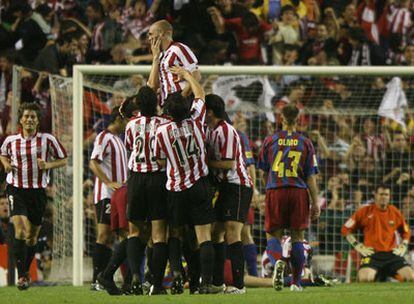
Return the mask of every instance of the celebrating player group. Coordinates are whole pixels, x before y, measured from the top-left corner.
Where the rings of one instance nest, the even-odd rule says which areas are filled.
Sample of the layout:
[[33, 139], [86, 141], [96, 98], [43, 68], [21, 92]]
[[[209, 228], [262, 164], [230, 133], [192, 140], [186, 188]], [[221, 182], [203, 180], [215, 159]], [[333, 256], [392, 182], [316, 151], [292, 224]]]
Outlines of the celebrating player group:
[[[234, 294], [246, 294], [244, 279], [245, 261], [241, 233], [247, 218], [254, 191], [254, 183], [249, 173], [243, 142], [239, 134], [228, 119], [224, 102], [220, 96], [212, 94], [206, 96], [199, 82], [200, 76], [195, 55], [186, 45], [172, 41], [172, 26], [164, 19], [151, 25], [148, 36], [153, 56], [153, 62], [147, 85], [141, 88], [138, 94], [127, 99], [120, 109], [115, 109], [109, 127], [97, 136], [89, 166], [96, 175], [95, 200], [99, 224], [94, 260], [94, 276], [93, 289], [104, 288], [109, 294], [116, 295], [124, 293], [157, 295], [166, 293], [163, 282], [167, 264], [172, 277], [171, 294], [183, 294], [186, 277], [189, 282], [190, 293], [209, 294], [221, 293]], [[311, 141], [294, 130], [299, 111], [294, 107], [287, 106], [282, 113], [285, 128], [266, 139], [260, 154], [259, 165], [266, 177], [266, 229], [271, 241], [271, 260], [274, 268], [273, 285], [278, 291], [283, 285], [284, 264], [280, 242], [284, 228], [289, 228], [292, 236], [292, 290], [301, 290], [301, 275], [305, 258], [303, 246], [304, 230], [308, 228], [310, 217], [317, 218], [319, 214], [315, 176], [318, 172], [315, 154]], [[129, 275], [125, 275], [123, 288], [118, 288], [113, 279], [114, 272], [126, 259]], [[230, 260], [231, 285], [225, 284], [225, 258]], [[111, 235], [113, 231], [120, 239], [111, 256]], [[144, 275], [140, 269], [146, 255], [148, 272]], [[124, 132], [124, 143], [115, 138]], [[183, 259], [188, 269], [184, 272]], [[124, 170], [129, 169], [128, 178]], [[129, 152], [129, 160], [124, 159]]]
[[[245, 261], [241, 233], [246, 222], [255, 186], [248, 169], [243, 141], [226, 114], [224, 102], [220, 96], [212, 94], [206, 96], [199, 82], [200, 76], [195, 55], [186, 45], [172, 41], [173, 31], [168, 21], [162, 20], [151, 25], [148, 36], [153, 56], [152, 68], [147, 85], [141, 88], [137, 95], [128, 98], [120, 108], [113, 109], [108, 127], [97, 135], [90, 159], [90, 168], [96, 177], [94, 190], [98, 232], [93, 259], [93, 291], [103, 287], [111, 296], [125, 293], [139, 295], [147, 293], [151, 295], [167, 294], [163, 282], [167, 264], [172, 277], [171, 294], [183, 294], [185, 281], [188, 277], [190, 293], [209, 294], [245, 294]], [[319, 215], [315, 175], [318, 171], [315, 154], [311, 141], [294, 130], [299, 113], [295, 106], [286, 106], [282, 111], [283, 129], [265, 139], [257, 166], [263, 170], [266, 183], [265, 227], [269, 237], [267, 253], [274, 268], [272, 282], [276, 290], [282, 289], [285, 270], [280, 240], [285, 229], [290, 229], [292, 245], [290, 257], [292, 274], [291, 291], [301, 291], [301, 276], [305, 260], [303, 241], [310, 217], [316, 219]], [[19, 119], [23, 130], [21, 134], [8, 137], [1, 148], [1, 160], [8, 173], [8, 193], [16, 236], [14, 252], [17, 259], [20, 289], [26, 289], [30, 286], [27, 273], [44, 210], [44, 189], [48, 182], [48, 170], [65, 165], [66, 153], [56, 138], [49, 134], [37, 133], [39, 114], [33, 107], [22, 106]], [[113, 278], [115, 271], [126, 261], [127, 267], [123, 287], [119, 289]], [[230, 260], [231, 285], [225, 280], [225, 258]], [[144, 277], [142, 265], [146, 255], [148, 270]], [[113, 249], [113, 234], [119, 238], [117, 244]], [[183, 256], [187, 266], [187, 272], [183, 266]]]

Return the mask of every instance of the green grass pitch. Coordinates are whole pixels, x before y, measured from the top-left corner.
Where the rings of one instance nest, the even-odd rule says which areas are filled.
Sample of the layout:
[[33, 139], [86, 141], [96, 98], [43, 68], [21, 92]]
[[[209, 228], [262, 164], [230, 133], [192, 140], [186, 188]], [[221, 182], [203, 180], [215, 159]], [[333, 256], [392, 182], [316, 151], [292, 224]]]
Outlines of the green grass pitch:
[[255, 303], [270, 304], [304, 304], [309, 303], [322, 304], [326, 303], [339, 304], [367, 304], [371, 303], [376, 304], [414, 304], [414, 283], [381, 283], [379, 284], [344, 284], [329, 288], [316, 287], [312, 288], [306, 288], [302, 293], [292, 293], [286, 287], [282, 292], [277, 292], [270, 288], [249, 288], [246, 295], [189, 295], [187, 290], [183, 295], [152, 296], [110, 296], [103, 292], [91, 292], [88, 287], [54, 286], [56, 287], [33, 287], [26, 291], [18, 291], [16, 287], [10, 287], [0, 288], [0, 303], [9, 304], [19, 304], [72, 303], [76, 304], [89, 303], [96, 303], [100, 304], [109, 303], [179, 303], [204, 304], [217, 303], [222, 304], [226, 303], [249, 304]]

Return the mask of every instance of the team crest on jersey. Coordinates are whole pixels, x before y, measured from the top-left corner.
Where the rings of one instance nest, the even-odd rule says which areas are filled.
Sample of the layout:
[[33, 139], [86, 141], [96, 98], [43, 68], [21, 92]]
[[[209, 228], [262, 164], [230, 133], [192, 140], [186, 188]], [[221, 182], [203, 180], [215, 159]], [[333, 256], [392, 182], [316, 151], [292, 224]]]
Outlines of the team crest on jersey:
[[371, 257], [366, 257], [361, 260], [361, 265], [365, 265], [370, 263], [371, 259]]
[[394, 228], [395, 222], [391, 220], [390, 222], [389, 220], [389, 224], [392, 228], [393, 226]]
[[345, 224], [345, 227], [348, 228], [352, 228], [355, 223], [355, 221], [351, 218], [349, 218]]

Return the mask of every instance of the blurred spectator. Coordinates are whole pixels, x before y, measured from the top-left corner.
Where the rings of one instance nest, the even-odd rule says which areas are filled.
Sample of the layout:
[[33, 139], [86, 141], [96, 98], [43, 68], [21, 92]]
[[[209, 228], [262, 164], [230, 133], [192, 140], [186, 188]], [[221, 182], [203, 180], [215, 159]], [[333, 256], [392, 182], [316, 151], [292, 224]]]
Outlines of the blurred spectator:
[[2, 53], [4, 54], [0, 54], [0, 114], [1, 112], [2, 114], [6, 107], [8, 93], [12, 90], [12, 70], [13, 60], [10, 54], [8, 53]]
[[211, 8], [210, 11], [212, 19], [218, 33], [223, 33], [226, 31], [234, 32], [235, 33], [238, 45], [238, 57], [236, 63], [239, 64], [262, 64], [264, 61], [261, 54], [261, 45], [266, 39], [265, 35], [271, 30], [271, 26], [268, 23], [258, 20], [255, 14], [250, 12], [245, 13], [241, 18], [225, 19], [217, 9]]
[[414, 45], [410, 44], [406, 46], [405, 45], [402, 56], [398, 59], [396, 61], [397, 64], [406, 65], [410, 66], [414, 65]]
[[[157, 11], [161, 0], [153, 0], [151, 5], [148, 9], [147, 1], [143, 0], [137, 0], [133, 6], [134, 7], [126, 7], [123, 11], [122, 15], [120, 19], [120, 23], [123, 29], [124, 40], [134, 45], [135, 43], [135, 48], [139, 46], [140, 38], [142, 34], [148, 32], [149, 27], [154, 20]], [[131, 39], [135, 40], [133, 42], [129, 41]]]
[[17, 0], [13, 2], [10, 10], [15, 18], [14, 24], [11, 26], [11, 30], [14, 34], [15, 48], [20, 51], [20, 58], [23, 64], [28, 67], [32, 67], [32, 64], [38, 53], [45, 45], [47, 41], [46, 36], [38, 24], [33, 18], [33, 11], [28, 3], [23, 0]]
[[[410, 174], [410, 169], [412, 166], [413, 156], [408, 143], [406, 136], [401, 132], [396, 132], [392, 135], [391, 144], [387, 150], [385, 155], [383, 167], [384, 168], [383, 183], [389, 184], [393, 192], [394, 196], [400, 193], [400, 186], [402, 181], [401, 179]], [[394, 198], [396, 203], [400, 205], [402, 197], [398, 196]]]
[[410, 10], [412, 4], [412, 0], [400, 0], [398, 6], [390, 6], [390, 13], [388, 17], [388, 20], [390, 24], [390, 30], [391, 34], [398, 34], [404, 37], [402, 46], [405, 46], [406, 42], [407, 42], [405, 38], [407, 33], [409, 29], [413, 24], [412, 17], [412, 13]]
[[110, 52], [111, 48], [122, 40], [122, 29], [117, 21], [107, 16], [103, 6], [99, 1], [92, 1], [87, 4], [86, 13], [90, 27], [93, 28], [90, 47], [87, 54], [87, 63], [100, 62], [105, 62], [110, 60]]
[[72, 67], [76, 60], [75, 56], [78, 49], [78, 41], [73, 34], [65, 34], [57, 39], [56, 43], [49, 45], [40, 51], [37, 57], [34, 62], [34, 68], [39, 71], [43, 71], [48, 72], [54, 74], [58, 74], [65, 77], [71, 75]]
[[106, 63], [111, 64], [126, 64], [126, 50], [122, 44], [116, 44], [111, 50], [111, 60], [110, 60]]
[[269, 44], [271, 44], [273, 48], [273, 57], [272, 55], [273, 64], [280, 65], [283, 51], [282, 47], [286, 44], [299, 45], [300, 39], [300, 34], [298, 20], [293, 7], [291, 6], [283, 6], [281, 14], [282, 12], [281, 22], [274, 21], [272, 24], [274, 31], [269, 40]]
[[299, 18], [304, 18], [306, 15], [307, 17], [307, 7], [303, 0], [282, 0], [282, 8], [285, 6], [292, 6], [294, 9]]
[[289, 92], [275, 103], [275, 110], [274, 108], [275, 113], [276, 125], [277, 129], [281, 129], [282, 123], [281, 116], [281, 112], [284, 107], [289, 104], [294, 104], [299, 109], [301, 113], [299, 119], [298, 128], [303, 128], [306, 124], [306, 118], [303, 114], [304, 104], [303, 106], [302, 100], [304, 96], [305, 92], [305, 87], [302, 83], [298, 82], [297, 83], [291, 84], [287, 92]]
[[321, 23], [316, 26], [316, 34], [315, 38], [308, 40], [303, 46], [301, 51], [301, 55], [300, 62], [304, 65], [309, 65], [309, 59], [320, 54], [320, 52], [324, 51], [327, 57], [335, 57], [337, 49], [336, 42], [333, 38], [329, 38], [327, 30], [326, 25]]
[[380, 133], [376, 124], [373, 118], [367, 118], [363, 121], [362, 130], [362, 139], [367, 150], [367, 154], [371, 157], [376, 161], [383, 159], [384, 153], [385, 143], [384, 138]]
[[363, 30], [359, 28], [354, 28], [349, 31], [349, 42], [351, 45], [351, 52], [349, 57], [347, 61], [348, 65], [354, 66], [365, 65], [385, 65], [385, 54], [383, 50], [378, 46], [367, 40]]
[[32, 15], [32, 19], [38, 24], [42, 31], [45, 35], [47, 39], [54, 39], [56, 38], [55, 33], [52, 32], [52, 24], [54, 16], [54, 11], [46, 4], [40, 4], [33, 13]]
[[325, 9], [324, 13], [321, 24], [322, 23], [326, 26], [327, 34], [328, 37], [334, 39], [332, 40], [337, 41], [340, 37], [340, 24], [338, 19], [337, 19], [335, 11], [330, 7], [329, 7]]

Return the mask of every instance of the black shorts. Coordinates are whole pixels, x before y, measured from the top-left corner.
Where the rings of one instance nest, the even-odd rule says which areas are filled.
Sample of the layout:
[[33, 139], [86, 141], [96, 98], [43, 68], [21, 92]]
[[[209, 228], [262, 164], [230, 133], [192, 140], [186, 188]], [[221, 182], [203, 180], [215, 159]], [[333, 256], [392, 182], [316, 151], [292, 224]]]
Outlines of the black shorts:
[[208, 178], [201, 178], [190, 188], [184, 191], [176, 192], [168, 191], [168, 220], [171, 225], [181, 226], [187, 224], [196, 226], [201, 225], [205, 225], [214, 222], [214, 213], [212, 205], [213, 192], [207, 179]]
[[11, 216], [20, 215], [25, 215], [33, 225], [40, 226], [43, 221], [43, 217], [47, 202], [47, 197], [44, 188], [34, 189], [18, 188], [8, 184], [6, 191], [9, 203]]
[[406, 266], [411, 266], [404, 258], [397, 255], [391, 252], [377, 252], [372, 255], [368, 257], [362, 258], [360, 268], [372, 268], [378, 271], [378, 274], [382, 276], [392, 276], [396, 274], [398, 270]]
[[228, 183], [220, 183], [218, 187], [219, 195], [214, 207], [216, 216], [216, 220], [219, 222], [234, 221], [245, 223], [250, 205], [252, 200], [253, 192], [252, 188], [236, 184]]
[[97, 222], [100, 224], [104, 224], [109, 225], [111, 224], [111, 200], [107, 198], [101, 200], [96, 204], [95, 205], [95, 209], [97, 218]]
[[133, 172], [132, 171], [127, 183], [127, 219], [130, 221], [143, 221], [162, 220], [167, 218], [167, 195], [166, 184], [167, 178], [165, 172], [142, 173]]

